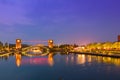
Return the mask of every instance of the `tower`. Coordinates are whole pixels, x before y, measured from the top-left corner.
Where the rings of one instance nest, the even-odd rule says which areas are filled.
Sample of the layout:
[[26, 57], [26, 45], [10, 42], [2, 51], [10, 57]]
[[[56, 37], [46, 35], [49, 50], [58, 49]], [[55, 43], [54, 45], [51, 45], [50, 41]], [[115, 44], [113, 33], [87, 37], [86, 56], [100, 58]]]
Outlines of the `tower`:
[[48, 40], [48, 46], [49, 48], [53, 48], [53, 40]]
[[120, 35], [118, 35], [118, 42], [120, 42]]
[[22, 40], [20, 39], [16, 39], [16, 49], [20, 49], [22, 47], [21, 44]]

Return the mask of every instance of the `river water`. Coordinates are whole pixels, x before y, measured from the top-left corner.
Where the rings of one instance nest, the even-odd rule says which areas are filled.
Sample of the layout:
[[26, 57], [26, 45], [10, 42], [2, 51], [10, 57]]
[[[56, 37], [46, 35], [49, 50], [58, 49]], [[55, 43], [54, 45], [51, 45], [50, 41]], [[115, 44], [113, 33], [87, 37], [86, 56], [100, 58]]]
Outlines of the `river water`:
[[72, 53], [67, 55], [64, 55], [59, 53], [55, 54], [51, 53], [47, 56], [40, 56], [32, 57], [22, 56], [19, 54], [14, 54], [13, 56], [5, 57], [0, 58], [0, 80], [120, 80], [120, 59], [116, 58], [105, 57], [86, 55], [80, 54], [76, 54]]

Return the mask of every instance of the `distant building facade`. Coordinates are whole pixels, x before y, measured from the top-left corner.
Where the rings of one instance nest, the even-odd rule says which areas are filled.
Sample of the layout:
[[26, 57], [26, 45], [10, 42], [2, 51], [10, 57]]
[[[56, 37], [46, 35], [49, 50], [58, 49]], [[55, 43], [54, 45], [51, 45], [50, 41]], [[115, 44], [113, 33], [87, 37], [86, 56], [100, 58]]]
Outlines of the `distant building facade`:
[[118, 42], [120, 42], [120, 35], [118, 35]]

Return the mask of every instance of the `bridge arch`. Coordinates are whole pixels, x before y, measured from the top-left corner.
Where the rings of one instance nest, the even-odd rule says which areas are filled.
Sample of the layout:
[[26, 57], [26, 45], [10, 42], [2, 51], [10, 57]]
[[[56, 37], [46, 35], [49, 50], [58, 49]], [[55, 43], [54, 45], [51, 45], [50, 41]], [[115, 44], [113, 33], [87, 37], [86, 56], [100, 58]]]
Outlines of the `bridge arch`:
[[16, 39], [16, 49], [21, 49], [22, 47], [22, 42], [47, 42], [48, 43], [48, 47], [51, 48], [55, 47], [54, 46], [54, 41], [53, 40], [43, 41], [37, 41], [39, 40], [35, 41], [23, 41], [20, 39]]

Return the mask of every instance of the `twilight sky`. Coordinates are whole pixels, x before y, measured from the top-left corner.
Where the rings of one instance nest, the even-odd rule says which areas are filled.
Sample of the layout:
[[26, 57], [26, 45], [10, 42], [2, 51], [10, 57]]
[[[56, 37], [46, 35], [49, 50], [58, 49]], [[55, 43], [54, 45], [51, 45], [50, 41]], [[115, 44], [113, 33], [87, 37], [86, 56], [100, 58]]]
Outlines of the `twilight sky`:
[[52, 39], [54, 40], [56, 44], [66, 43], [70, 43], [85, 44], [90, 42], [115, 41], [117, 40], [117, 35], [120, 34], [120, 0], [0, 0], [0, 41], [9, 42], [10, 42], [14, 43], [16, 38], [20, 38], [23, 40], [45, 40]]

